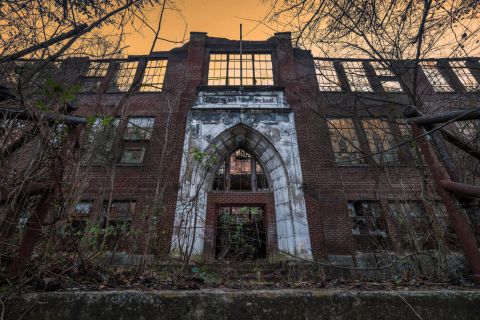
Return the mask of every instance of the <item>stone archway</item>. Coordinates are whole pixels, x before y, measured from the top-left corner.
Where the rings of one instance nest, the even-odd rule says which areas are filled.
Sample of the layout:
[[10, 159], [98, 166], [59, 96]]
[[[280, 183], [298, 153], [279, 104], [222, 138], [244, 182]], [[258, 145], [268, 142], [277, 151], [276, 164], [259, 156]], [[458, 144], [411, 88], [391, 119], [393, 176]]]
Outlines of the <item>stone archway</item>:
[[[203, 161], [184, 161], [182, 185], [178, 198], [174, 231], [172, 242], [172, 254], [186, 252], [189, 248], [192, 249], [192, 256], [202, 256], [204, 247], [207, 194], [211, 189], [214, 177], [222, 159], [231, 152], [239, 148], [243, 148], [257, 158], [269, 180], [269, 184], [274, 195], [274, 204], [278, 253], [288, 259], [293, 256], [308, 259], [312, 258], [308, 225], [303, 193], [301, 189], [301, 175], [299, 178], [299, 161], [288, 157], [288, 166], [284, 159], [289, 154], [287, 149], [281, 154], [270, 140], [263, 134], [254, 128], [243, 123], [236, 123], [219, 133], [202, 148], [195, 139], [189, 139], [184, 148], [184, 159], [192, 159], [191, 150], [196, 150], [197, 160], [200, 152]], [[215, 165], [211, 166], [212, 159], [218, 161]], [[262, 125], [262, 130], [270, 129]], [[197, 124], [194, 128], [198, 128]]]

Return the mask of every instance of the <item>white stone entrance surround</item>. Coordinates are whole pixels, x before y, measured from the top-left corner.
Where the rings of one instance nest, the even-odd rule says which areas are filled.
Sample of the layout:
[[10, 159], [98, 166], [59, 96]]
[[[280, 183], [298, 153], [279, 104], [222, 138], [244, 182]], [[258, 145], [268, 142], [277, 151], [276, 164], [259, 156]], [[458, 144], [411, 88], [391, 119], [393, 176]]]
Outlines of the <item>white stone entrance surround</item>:
[[[203, 252], [207, 196], [212, 184], [214, 175], [220, 164], [220, 160], [230, 152], [241, 147], [255, 156], [263, 167], [274, 195], [278, 247], [280, 255], [287, 259], [293, 256], [312, 260], [312, 255], [304, 196], [302, 189], [302, 177], [294, 118], [294, 114], [283, 99], [283, 91], [240, 91], [226, 90], [224, 91], [200, 91], [196, 102], [188, 115], [180, 176], [180, 189], [178, 195], [175, 222], [171, 248], [172, 255], [177, 256], [192, 247], [192, 256], [202, 256]], [[197, 159], [200, 154], [203, 158], [203, 164]]]

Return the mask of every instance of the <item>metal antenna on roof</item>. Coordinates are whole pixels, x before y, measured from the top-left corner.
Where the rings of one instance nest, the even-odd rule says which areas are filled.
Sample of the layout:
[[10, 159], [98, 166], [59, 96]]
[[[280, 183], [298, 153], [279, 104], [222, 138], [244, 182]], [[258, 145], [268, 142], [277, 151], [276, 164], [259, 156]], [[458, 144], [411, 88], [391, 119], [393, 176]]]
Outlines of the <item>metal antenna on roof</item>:
[[243, 50], [242, 46], [243, 46], [242, 30], [243, 28], [241, 23], [240, 26], [240, 85], [243, 86], [243, 59], [242, 50]]

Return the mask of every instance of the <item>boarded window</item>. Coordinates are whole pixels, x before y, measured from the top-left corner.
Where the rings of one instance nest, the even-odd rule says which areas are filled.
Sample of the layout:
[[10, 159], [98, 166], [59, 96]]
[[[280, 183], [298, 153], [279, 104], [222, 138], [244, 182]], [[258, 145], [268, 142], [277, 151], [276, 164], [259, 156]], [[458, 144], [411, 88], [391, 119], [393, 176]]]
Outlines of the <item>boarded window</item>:
[[138, 64], [138, 61], [128, 61], [126, 62], [119, 62], [114, 76], [111, 83], [110, 87], [110, 91], [115, 92], [124, 92], [129, 90], [133, 82], [136, 72]]
[[167, 59], [161, 59], [159, 60], [148, 60], [144, 73], [140, 89], [140, 91], [147, 92], [162, 91], [167, 64]]
[[155, 119], [154, 117], [130, 117], [128, 120], [126, 130], [124, 134], [124, 140], [150, 140], [153, 130]]
[[378, 201], [352, 201], [347, 204], [350, 219], [352, 222], [352, 234], [356, 241], [358, 250], [373, 250], [385, 248], [387, 235], [385, 226], [382, 217], [382, 210]]
[[370, 84], [368, 79], [362, 61], [346, 61], [342, 63], [348, 80], [352, 91], [363, 92], [372, 92], [373, 90]]
[[342, 90], [337, 73], [335, 69], [333, 61], [317, 60], [316, 59], [315, 64], [316, 75], [320, 91], [340, 91]]
[[362, 125], [365, 131], [369, 146], [370, 149], [373, 154], [373, 158], [377, 164], [397, 164], [399, 160], [398, 153], [398, 148], [392, 149], [395, 145], [395, 140], [388, 123], [386, 120], [376, 119], [367, 119], [362, 121]]
[[453, 90], [443, 75], [438, 68], [435, 61], [425, 61], [421, 62], [421, 66], [424, 73], [430, 83], [436, 92], [453, 92]]
[[271, 58], [271, 54], [242, 54], [242, 55], [235, 53], [218, 53], [210, 54], [210, 56], [208, 79], [208, 85], [232, 85], [236, 86], [240, 85], [255, 86], [273, 85], [273, 76]]
[[328, 126], [332, 145], [336, 161], [343, 165], [354, 165], [363, 163], [360, 145], [352, 119], [328, 119]]
[[471, 71], [467, 66], [465, 61], [450, 61], [449, 63], [458, 78], [466, 90], [472, 92], [480, 90], [480, 85], [477, 81], [473, 75]]

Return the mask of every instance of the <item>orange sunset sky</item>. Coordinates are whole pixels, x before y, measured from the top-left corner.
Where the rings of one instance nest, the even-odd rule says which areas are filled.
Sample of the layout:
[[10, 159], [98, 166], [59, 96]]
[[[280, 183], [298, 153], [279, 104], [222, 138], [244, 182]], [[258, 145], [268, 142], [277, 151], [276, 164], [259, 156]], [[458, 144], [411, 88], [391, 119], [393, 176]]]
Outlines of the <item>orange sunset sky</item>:
[[[160, 37], [175, 41], [182, 41], [186, 29], [185, 40], [188, 41], [190, 31], [208, 32], [209, 36], [239, 39], [239, 24], [243, 24], [244, 40], [263, 40], [273, 35], [275, 31], [269, 28], [282, 31], [280, 26], [270, 25], [270, 28], [249, 20], [260, 20], [268, 14], [269, 8], [267, 1], [257, 0], [180, 0], [175, 2], [181, 12], [179, 13], [169, 10], [165, 12]], [[138, 23], [133, 27], [129, 27], [125, 41], [126, 53], [131, 55], [148, 53], [153, 40], [154, 32], [147, 27]], [[149, 23], [153, 28], [157, 27], [161, 5], [157, 5], [148, 15]], [[181, 45], [159, 40], [156, 46], [156, 50], [167, 50]]]

